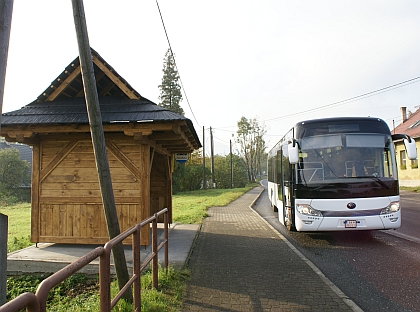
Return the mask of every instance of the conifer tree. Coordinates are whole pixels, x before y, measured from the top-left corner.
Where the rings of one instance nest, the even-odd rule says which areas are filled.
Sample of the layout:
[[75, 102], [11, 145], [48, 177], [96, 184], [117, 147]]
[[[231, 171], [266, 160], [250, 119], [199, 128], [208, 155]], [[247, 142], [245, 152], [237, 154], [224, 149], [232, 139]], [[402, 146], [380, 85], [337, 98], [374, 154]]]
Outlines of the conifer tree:
[[180, 105], [180, 103], [182, 100], [181, 88], [179, 82], [179, 77], [174, 58], [171, 49], [168, 49], [165, 55], [163, 66], [163, 74], [162, 83], [163, 84], [159, 85], [160, 93], [159, 99], [160, 101], [159, 106], [163, 107], [172, 111], [180, 115], [184, 116], [184, 111]]

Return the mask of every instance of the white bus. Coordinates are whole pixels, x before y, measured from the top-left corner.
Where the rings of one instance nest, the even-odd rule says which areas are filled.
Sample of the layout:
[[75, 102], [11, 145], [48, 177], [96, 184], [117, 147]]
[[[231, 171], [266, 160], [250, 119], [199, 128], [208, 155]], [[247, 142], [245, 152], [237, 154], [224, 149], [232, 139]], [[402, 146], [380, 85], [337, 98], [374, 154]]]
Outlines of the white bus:
[[342, 118], [329, 118], [299, 122], [280, 140], [268, 154], [267, 168], [268, 176], [268, 195], [272, 206], [278, 213], [279, 221], [286, 226], [288, 230], [307, 231], [371, 230], [378, 229], [395, 229], [400, 227], [401, 221], [399, 186], [397, 175], [397, 167], [393, 140], [404, 140], [408, 159], [417, 159], [415, 143], [409, 136], [402, 134], [391, 135], [389, 128], [383, 120], [376, 118], [356, 118], [344, 117]]

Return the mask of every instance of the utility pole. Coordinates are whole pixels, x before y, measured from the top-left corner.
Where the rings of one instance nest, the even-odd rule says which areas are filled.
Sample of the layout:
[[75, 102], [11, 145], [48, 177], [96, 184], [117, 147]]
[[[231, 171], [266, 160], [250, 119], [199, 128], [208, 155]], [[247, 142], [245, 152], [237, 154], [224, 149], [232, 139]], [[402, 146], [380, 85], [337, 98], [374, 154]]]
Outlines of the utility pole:
[[206, 176], [205, 171], [205, 128], [203, 125], [203, 189], [206, 190], [207, 188]]
[[231, 188], [235, 187], [234, 186], [233, 181], [233, 164], [232, 149], [232, 143], [230, 139], [230, 161], [231, 177]]
[[[6, 72], [11, 26], [13, 6], [13, 0], [0, 0], [0, 77], [0, 131], [1, 129], [1, 119], [3, 103], [4, 91]], [[7, 272], [7, 248], [8, 220], [8, 216], [4, 215], [0, 213], [0, 306], [6, 303], [6, 294]]]
[[212, 181], [212, 188], [216, 188], [216, 184], [214, 176], [214, 149], [213, 138], [212, 129], [210, 126], [210, 132], [211, 150], [211, 163]]
[[[72, 0], [73, 12], [79, 50], [79, 56], [87, 109], [92, 140], [103, 204], [108, 230], [109, 238], [112, 239], [120, 234], [120, 230], [111, 179], [104, 134], [98, 96], [90, 46], [89, 42], [83, 3], [83, 0]], [[129, 280], [128, 270], [122, 243], [118, 243], [112, 249], [119, 287], [121, 289]], [[124, 293], [124, 299], [129, 302], [132, 302], [132, 298], [131, 287]]]

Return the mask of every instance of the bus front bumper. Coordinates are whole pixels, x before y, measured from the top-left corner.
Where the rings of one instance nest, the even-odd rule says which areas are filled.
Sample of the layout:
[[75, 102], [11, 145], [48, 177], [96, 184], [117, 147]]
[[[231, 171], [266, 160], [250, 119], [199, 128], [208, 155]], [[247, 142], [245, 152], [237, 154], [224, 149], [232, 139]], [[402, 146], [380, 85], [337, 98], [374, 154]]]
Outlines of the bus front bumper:
[[391, 214], [357, 217], [310, 217], [302, 215], [298, 216], [295, 219], [297, 231], [338, 231], [361, 230], [373, 230], [396, 229], [401, 226], [401, 212], [399, 211]]

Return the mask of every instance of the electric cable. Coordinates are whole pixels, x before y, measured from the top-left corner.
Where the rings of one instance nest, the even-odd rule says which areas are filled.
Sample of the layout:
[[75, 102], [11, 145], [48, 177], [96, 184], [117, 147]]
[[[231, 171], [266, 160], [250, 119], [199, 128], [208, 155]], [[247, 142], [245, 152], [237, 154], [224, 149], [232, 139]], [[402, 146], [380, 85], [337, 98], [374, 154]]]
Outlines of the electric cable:
[[314, 111], [324, 109], [328, 107], [336, 106], [352, 102], [358, 100], [373, 96], [379, 94], [386, 92], [417, 82], [420, 78], [420, 77], [416, 77], [390, 86], [386, 87], [373, 91], [357, 96], [344, 100], [339, 101], [315, 108], [310, 109], [287, 115], [270, 119], [264, 120], [265, 121], [271, 121], [285, 118], [298, 115], [305, 113]]
[[163, 18], [158, 2], [158, 0], [156, 0], [156, 2], [160, 16], [161, 20], [170, 50], [176, 67], [178, 70], [178, 74], [181, 86], [182, 89], [186, 99], [188, 105], [196, 123], [200, 126], [199, 122], [197, 120], [189, 102], [185, 89], [183, 85], [182, 81], [178, 67], [176, 63], [175, 56], [172, 49], [168, 35], [164, 22]]

